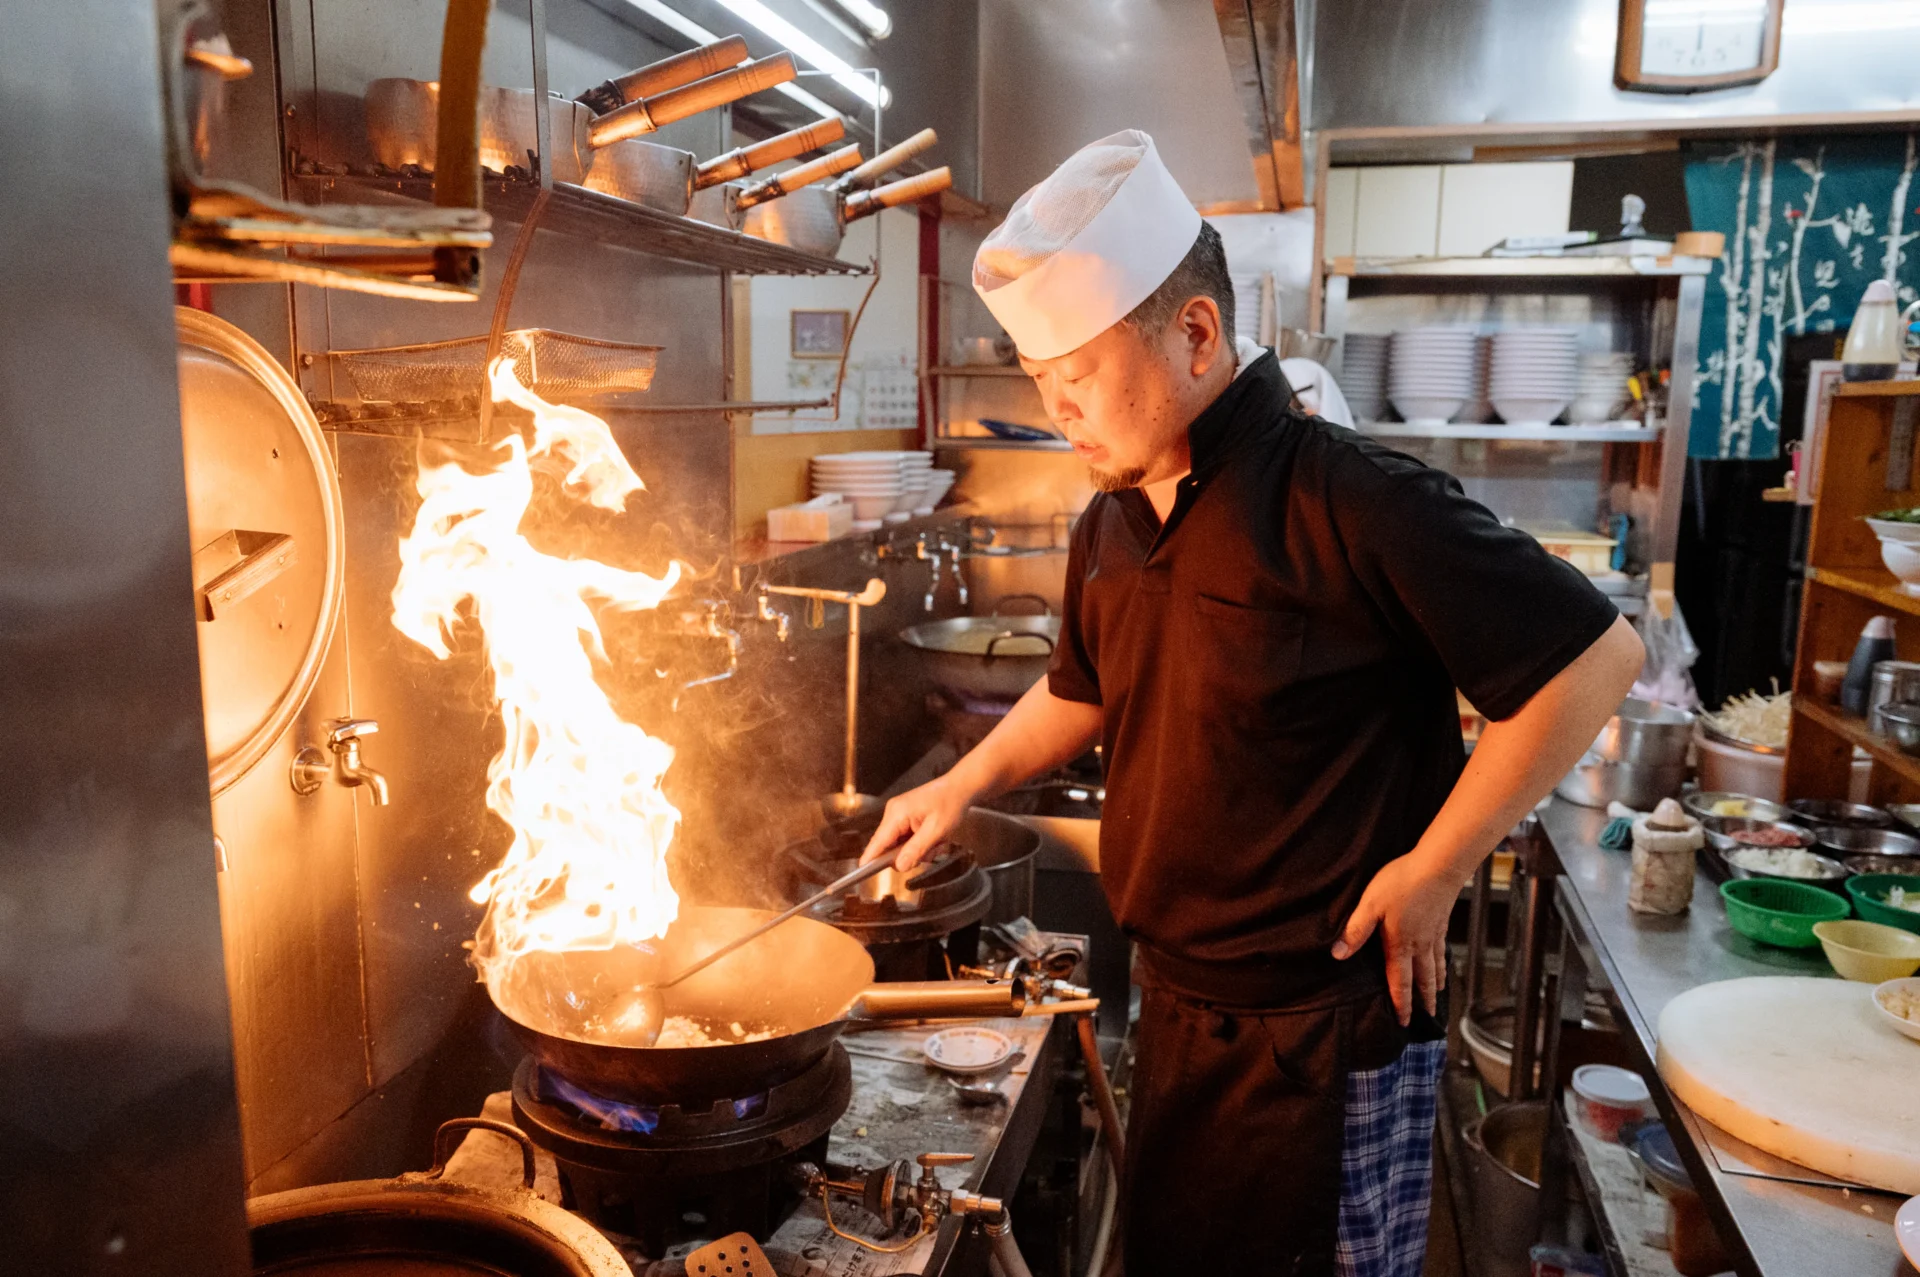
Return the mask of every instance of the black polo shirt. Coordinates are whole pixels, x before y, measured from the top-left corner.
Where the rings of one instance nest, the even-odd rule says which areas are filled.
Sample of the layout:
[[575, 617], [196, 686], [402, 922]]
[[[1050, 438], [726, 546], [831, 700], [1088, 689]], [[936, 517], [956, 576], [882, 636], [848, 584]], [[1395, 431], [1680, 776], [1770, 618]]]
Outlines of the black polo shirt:
[[1207, 994], [1210, 972], [1233, 978], [1241, 1002], [1295, 1002], [1361, 974], [1381, 983], [1379, 955], [1336, 965], [1329, 951], [1374, 872], [1415, 845], [1453, 787], [1465, 761], [1454, 688], [1491, 720], [1508, 717], [1606, 631], [1618, 613], [1579, 573], [1466, 497], [1455, 479], [1343, 428], [1297, 413], [1275, 356], [1263, 352], [1189, 428], [1193, 465], [1164, 527], [1139, 489], [1095, 496], [1078, 523], [1071, 545], [1062, 637], [1048, 676], [1053, 695], [1102, 707], [1107, 786], [1101, 829], [1101, 873], [1118, 922], [1173, 984]]

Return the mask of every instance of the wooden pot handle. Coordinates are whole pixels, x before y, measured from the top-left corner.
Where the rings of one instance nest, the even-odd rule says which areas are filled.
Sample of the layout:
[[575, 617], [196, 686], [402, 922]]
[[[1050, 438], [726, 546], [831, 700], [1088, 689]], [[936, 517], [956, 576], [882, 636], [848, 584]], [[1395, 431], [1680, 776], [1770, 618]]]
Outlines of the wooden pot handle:
[[783, 52], [694, 82], [650, 98], [641, 98], [593, 121], [589, 135], [590, 145], [598, 148], [623, 139], [655, 131], [665, 125], [729, 103], [794, 79], [798, 71], [792, 54]]
[[748, 208], [788, 194], [803, 187], [851, 169], [860, 162], [859, 145], [853, 144], [781, 173], [739, 192], [735, 199], [735, 207]]
[[628, 102], [661, 94], [736, 66], [748, 58], [749, 52], [744, 38], [733, 35], [683, 52], [611, 79], [579, 96], [579, 100], [599, 114], [607, 113]]
[[934, 146], [938, 140], [935, 130], [927, 128], [884, 151], [849, 174], [840, 185], [846, 190], [863, 190], [874, 186], [883, 175]]
[[943, 166], [930, 172], [884, 185], [871, 191], [857, 193], [846, 198], [845, 219], [850, 222], [883, 209], [920, 201], [952, 188], [951, 168]]
[[845, 136], [844, 119], [836, 116], [727, 153], [697, 165], [694, 186], [701, 189], [746, 176], [755, 171], [840, 140]]

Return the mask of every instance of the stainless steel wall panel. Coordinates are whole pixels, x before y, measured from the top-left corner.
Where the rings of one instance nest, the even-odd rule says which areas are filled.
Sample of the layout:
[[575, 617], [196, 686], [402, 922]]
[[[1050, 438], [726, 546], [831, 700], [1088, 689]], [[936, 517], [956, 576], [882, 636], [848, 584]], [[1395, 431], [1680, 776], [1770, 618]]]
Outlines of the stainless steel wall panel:
[[[238, 1084], [250, 1181], [335, 1120], [366, 1093], [369, 1072], [360, 955], [360, 923], [354, 859], [355, 804], [368, 802], [359, 791], [331, 784], [304, 798], [292, 792], [288, 771], [297, 748], [323, 744], [328, 719], [345, 715], [349, 707], [343, 634], [339, 632], [302, 715], [259, 763], [214, 802], [214, 828], [226, 848], [227, 870], [220, 878]], [[377, 756], [379, 737], [366, 747]]]
[[1759, 85], [1684, 96], [1623, 92], [1613, 86], [1618, 0], [1371, 0], [1316, 6], [1309, 123], [1311, 128], [1421, 128], [1508, 123], [1518, 125], [1651, 121], [1668, 127], [1705, 125], [1720, 119], [1878, 112], [1920, 113], [1920, 85], [1911, 72], [1918, 28], [1911, 25], [1873, 29], [1867, 19], [1900, 20], [1897, 5], [1864, 5], [1846, 0], [1794, 0], [1788, 8], [1779, 69]]
[[979, 5], [983, 198], [1004, 208], [1081, 146], [1120, 129], [1139, 128], [1152, 134], [1171, 172], [1196, 205], [1251, 204], [1258, 196], [1248, 158], [1246, 129], [1210, 0], [1052, 0], [1040, 5], [1021, 0], [982, 0]]
[[0, 454], [0, 861], [0, 1265], [12, 1273], [246, 1273], [239, 1137], [199, 692], [167, 250], [168, 229], [154, 6], [135, 0], [8, 5], [0, 47], [0, 163], [8, 177], [0, 194]]

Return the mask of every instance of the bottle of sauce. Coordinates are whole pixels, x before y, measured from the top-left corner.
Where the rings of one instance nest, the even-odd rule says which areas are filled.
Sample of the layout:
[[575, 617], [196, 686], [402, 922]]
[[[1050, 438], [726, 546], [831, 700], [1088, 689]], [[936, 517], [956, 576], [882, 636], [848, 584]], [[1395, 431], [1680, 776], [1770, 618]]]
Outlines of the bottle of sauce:
[[1842, 708], [1855, 715], [1865, 715], [1871, 693], [1873, 668], [1878, 662], [1894, 660], [1894, 623], [1891, 617], [1875, 616], [1863, 628], [1841, 684], [1840, 701]]

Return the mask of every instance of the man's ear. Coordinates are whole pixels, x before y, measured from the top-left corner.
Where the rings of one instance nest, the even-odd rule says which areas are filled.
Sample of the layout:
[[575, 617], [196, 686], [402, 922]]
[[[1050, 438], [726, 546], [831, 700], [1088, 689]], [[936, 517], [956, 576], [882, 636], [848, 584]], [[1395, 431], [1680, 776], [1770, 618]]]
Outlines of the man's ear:
[[1232, 354], [1225, 339], [1221, 314], [1217, 304], [1211, 297], [1195, 296], [1187, 301], [1178, 315], [1177, 323], [1184, 337], [1191, 358], [1190, 373], [1197, 378], [1204, 375], [1224, 357], [1231, 358]]

